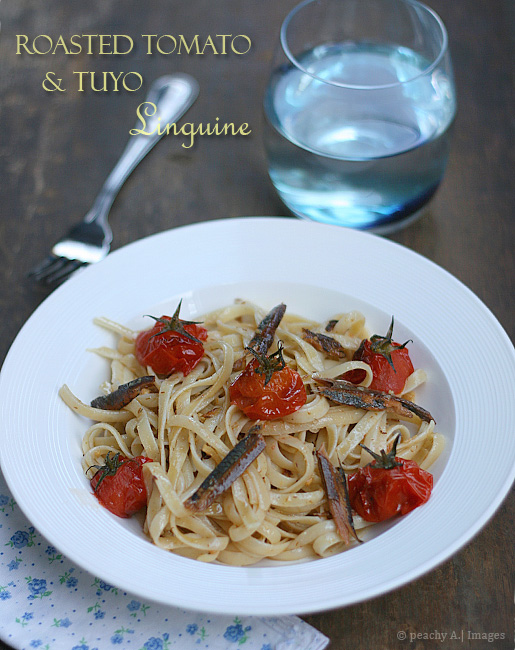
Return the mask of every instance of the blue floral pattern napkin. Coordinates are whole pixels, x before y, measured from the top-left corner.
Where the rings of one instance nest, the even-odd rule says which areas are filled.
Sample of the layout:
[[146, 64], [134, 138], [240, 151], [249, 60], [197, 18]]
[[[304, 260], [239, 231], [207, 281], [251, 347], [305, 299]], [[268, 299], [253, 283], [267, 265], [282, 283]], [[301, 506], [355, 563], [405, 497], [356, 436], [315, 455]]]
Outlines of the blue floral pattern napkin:
[[0, 636], [8, 645], [21, 650], [200, 650], [322, 650], [330, 642], [326, 637], [297, 617], [268, 618], [210, 615], [144, 602], [137, 597], [104, 582], [76, 566], [40, 535], [25, 517], [14, 500], [0, 471]]

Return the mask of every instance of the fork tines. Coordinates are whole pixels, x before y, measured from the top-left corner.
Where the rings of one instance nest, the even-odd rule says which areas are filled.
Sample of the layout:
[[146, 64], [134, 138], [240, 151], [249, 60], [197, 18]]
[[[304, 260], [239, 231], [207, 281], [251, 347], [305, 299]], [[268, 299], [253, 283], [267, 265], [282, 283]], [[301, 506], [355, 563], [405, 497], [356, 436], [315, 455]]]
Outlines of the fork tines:
[[71, 274], [81, 267], [86, 265], [87, 263], [79, 260], [75, 260], [50, 254], [37, 266], [28, 273], [28, 277], [43, 285], [47, 286], [59, 284], [69, 277]]

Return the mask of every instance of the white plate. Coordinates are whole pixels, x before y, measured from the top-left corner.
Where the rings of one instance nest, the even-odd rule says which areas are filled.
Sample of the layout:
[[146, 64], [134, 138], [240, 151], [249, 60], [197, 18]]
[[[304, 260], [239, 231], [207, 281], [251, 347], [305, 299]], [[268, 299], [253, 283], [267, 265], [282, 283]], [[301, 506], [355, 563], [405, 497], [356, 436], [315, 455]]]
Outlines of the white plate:
[[[176, 229], [141, 240], [109, 255], [103, 262], [85, 269], [49, 296], [22, 328], [5, 361], [0, 378], [1, 413], [0, 454], [2, 469], [17, 502], [42, 534], [73, 561], [108, 582], [148, 599], [195, 610], [262, 615], [311, 612], [343, 606], [374, 597], [420, 576], [455, 553], [488, 521], [508, 491], [515, 474], [515, 442], [513, 436], [515, 357], [510, 340], [489, 310], [461, 283], [430, 261], [385, 239], [357, 231], [283, 218], [246, 218], [214, 221]], [[355, 307], [363, 310], [373, 331], [386, 331], [392, 313], [396, 320], [396, 337], [414, 339], [411, 348], [415, 365], [427, 368], [430, 379], [416, 399], [432, 412], [449, 443], [434, 467], [435, 487], [429, 503], [381, 530], [381, 534], [363, 545], [333, 557], [300, 564], [241, 568], [204, 564], [170, 554], [153, 546], [142, 534], [138, 520], [119, 520], [98, 505], [81, 470], [80, 442], [87, 423], [70, 411], [58, 398], [57, 391], [64, 382], [86, 402], [95, 396], [108, 371], [106, 362], [87, 352], [88, 348], [110, 343], [109, 336], [91, 323], [95, 316], [106, 316], [121, 323], [138, 322], [141, 316], [175, 304], [182, 296], [184, 315], [194, 317], [241, 296], [270, 307], [284, 299], [290, 311], [321, 319]]]

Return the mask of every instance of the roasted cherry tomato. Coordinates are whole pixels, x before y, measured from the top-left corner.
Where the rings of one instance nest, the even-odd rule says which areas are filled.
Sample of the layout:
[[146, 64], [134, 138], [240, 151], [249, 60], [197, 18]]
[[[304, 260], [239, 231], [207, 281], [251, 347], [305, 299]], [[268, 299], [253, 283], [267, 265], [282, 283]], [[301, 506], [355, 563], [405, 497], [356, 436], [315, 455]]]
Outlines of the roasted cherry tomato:
[[[374, 377], [369, 388], [386, 392], [392, 391], [395, 395], [401, 393], [409, 376], [413, 373], [414, 369], [406, 346], [409, 341], [401, 344], [392, 341], [393, 325], [394, 321], [392, 316], [391, 324], [386, 336], [373, 335], [370, 339], [364, 339], [354, 354], [352, 359], [366, 362], [371, 368]], [[366, 375], [364, 370], [357, 369], [345, 373], [341, 378], [356, 384], [361, 383]]]
[[416, 462], [395, 457], [397, 443], [400, 435], [396, 440], [391, 451], [387, 454], [383, 451], [379, 455], [364, 447], [376, 459], [368, 465], [361, 468], [356, 472], [348, 475], [348, 488], [351, 507], [365, 520], [371, 522], [383, 521], [398, 515], [404, 515], [423, 504], [429, 499], [433, 485], [433, 475], [419, 467]]
[[207, 339], [207, 330], [194, 322], [180, 319], [179, 314], [181, 302], [172, 317], [166, 316], [159, 318], [152, 317], [156, 322], [153, 328], [139, 333], [136, 339], [136, 357], [142, 365], [151, 367], [156, 374], [166, 376], [174, 372], [181, 372], [186, 376], [198, 363], [204, 354], [204, 348], [202, 342]]
[[152, 462], [152, 459], [142, 456], [138, 456], [130, 459], [122, 456], [118, 453], [113, 457], [108, 453], [103, 466], [94, 466], [97, 470], [91, 481], [92, 489], [102, 505], [118, 517], [128, 518], [147, 505], [147, 493], [142, 472], [142, 466], [147, 462]]
[[230, 397], [231, 403], [236, 405], [249, 417], [256, 420], [273, 420], [295, 412], [305, 404], [307, 397], [305, 388], [299, 373], [286, 366], [282, 354], [282, 347], [280, 346], [277, 352], [269, 356], [259, 354], [250, 348], [247, 349], [256, 356], [237, 377], [230, 386]]

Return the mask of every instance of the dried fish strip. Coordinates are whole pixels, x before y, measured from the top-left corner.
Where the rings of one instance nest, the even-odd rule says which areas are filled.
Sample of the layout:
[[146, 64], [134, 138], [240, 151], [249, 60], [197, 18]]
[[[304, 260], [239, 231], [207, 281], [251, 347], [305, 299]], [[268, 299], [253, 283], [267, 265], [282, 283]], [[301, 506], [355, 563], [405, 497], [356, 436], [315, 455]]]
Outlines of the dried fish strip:
[[333, 330], [338, 322], [338, 319], [332, 319], [328, 321], [325, 327], [325, 331], [329, 332]]
[[259, 433], [249, 433], [227, 454], [202, 483], [196, 492], [187, 499], [184, 504], [187, 509], [194, 512], [201, 512], [205, 510], [213, 503], [215, 499], [227, 490], [231, 485], [249, 466], [265, 448], [265, 441], [263, 435]]
[[350, 505], [346, 488], [346, 480], [344, 475], [342, 476], [330, 461], [324, 445], [316, 452], [320, 474], [328, 502], [329, 511], [335, 523], [336, 529], [343, 542], [349, 544], [351, 535], [359, 542], [360, 541], [355, 532]]
[[358, 537], [357, 532], [356, 532], [352, 515], [352, 511], [348, 489], [347, 478], [345, 472], [342, 467], [336, 467], [336, 472], [339, 483], [342, 488], [345, 501], [345, 508], [348, 515], [348, 522], [352, 530], [352, 534], [356, 540], [360, 543], [363, 541]]
[[[271, 310], [260, 322], [254, 335], [247, 346], [259, 354], [264, 355], [267, 353], [274, 340], [275, 333], [283, 317], [287, 307], [284, 303], [280, 303]], [[245, 356], [237, 361], [234, 366], [234, 370], [241, 370], [245, 364]]]
[[121, 385], [114, 391], [106, 395], [99, 396], [91, 401], [91, 407], [107, 410], [120, 410], [126, 406], [145, 389], [153, 385], [155, 381], [155, 376], [140, 377]]
[[428, 411], [416, 404], [400, 397], [385, 392], [359, 386], [343, 380], [336, 380], [314, 377], [317, 382], [327, 387], [325, 388], [316, 388], [318, 392], [334, 402], [368, 410], [390, 410], [401, 416], [408, 418], [412, 418], [413, 414], [417, 416], [422, 420], [429, 422], [435, 420]]
[[324, 352], [330, 359], [339, 360], [346, 357], [346, 352], [342, 345], [334, 338], [324, 334], [314, 332], [306, 328], [303, 328], [303, 339], [310, 343], [316, 349], [321, 352]]

